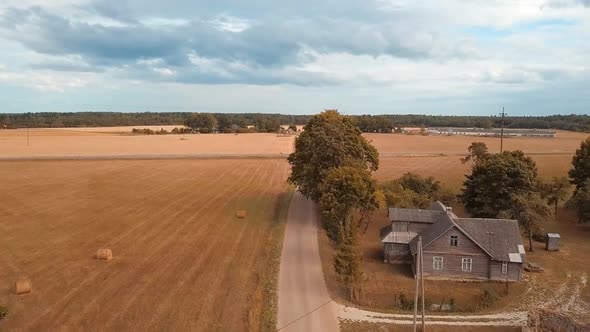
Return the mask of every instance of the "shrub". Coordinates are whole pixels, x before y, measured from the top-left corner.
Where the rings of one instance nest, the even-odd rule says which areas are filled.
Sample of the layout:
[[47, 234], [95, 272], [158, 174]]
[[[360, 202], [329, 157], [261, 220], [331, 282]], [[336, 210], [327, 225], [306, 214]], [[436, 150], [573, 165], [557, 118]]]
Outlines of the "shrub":
[[4, 319], [7, 316], [8, 312], [7, 308], [3, 306], [0, 306], [0, 320]]

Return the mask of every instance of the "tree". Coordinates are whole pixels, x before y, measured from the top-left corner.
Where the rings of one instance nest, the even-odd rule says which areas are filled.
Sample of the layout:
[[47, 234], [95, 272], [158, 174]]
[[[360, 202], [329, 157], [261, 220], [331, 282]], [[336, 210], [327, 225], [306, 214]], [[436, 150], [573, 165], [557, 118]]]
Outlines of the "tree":
[[294, 124], [290, 124], [288, 128], [289, 129], [295, 132], [297, 132], [297, 126]]
[[578, 219], [578, 223], [586, 223], [590, 222], [590, 180], [588, 180], [573, 196], [568, 203], [568, 206], [575, 209], [577, 214]]
[[211, 114], [207, 113], [193, 113], [186, 119], [184, 124], [188, 127], [192, 128], [194, 131], [205, 132], [211, 132], [217, 125], [217, 121], [215, 117]]
[[229, 114], [216, 114], [216, 117], [218, 125], [218, 131], [221, 132], [231, 132], [231, 127], [232, 129], [233, 122]]
[[467, 176], [462, 192], [461, 198], [468, 212], [475, 217], [496, 217], [501, 210], [510, 210], [513, 195], [532, 193], [537, 191], [537, 170], [535, 162], [529, 157], [526, 157], [522, 151], [504, 151], [503, 153], [490, 155], [485, 158], [477, 159], [472, 168], [471, 174]]
[[364, 222], [366, 231], [372, 212], [379, 208], [382, 204], [382, 196], [378, 190], [376, 181], [371, 178], [371, 174], [368, 170], [347, 166], [332, 168], [327, 174], [319, 189], [321, 193], [319, 203], [329, 236], [334, 240], [338, 239], [339, 232], [342, 228], [344, 222], [352, 217], [353, 212], [358, 211], [362, 215], [359, 224]]
[[419, 208], [424, 209], [429, 207], [432, 201], [440, 200], [448, 204], [455, 201], [455, 195], [449, 189], [442, 187], [442, 185], [432, 177], [425, 177], [412, 173], [406, 173], [399, 178], [382, 185], [381, 188], [384, 194], [386, 203], [390, 206], [402, 208]]
[[465, 157], [460, 159], [462, 163], [466, 163], [470, 161], [471, 160], [476, 161], [489, 155], [487, 146], [485, 143], [481, 142], [473, 142], [468, 148], [468, 155]]
[[576, 150], [576, 152], [572, 160], [573, 168], [569, 172], [570, 182], [576, 186], [576, 192], [584, 186], [586, 182], [590, 179], [590, 136], [584, 141], [582, 142], [580, 148]]
[[541, 197], [538, 193], [524, 193], [513, 195], [511, 198], [512, 206], [501, 214], [502, 217], [510, 216], [510, 217], [518, 220], [520, 226], [524, 231], [528, 238], [529, 242], [529, 250], [533, 252], [532, 240], [534, 235], [542, 233], [542, 224], [549, 219], [553, 219], [553, 213], [552, 208], [548, 205], [546, 200]]
[[350, 301], [354, 300], [355, 296], [355, 290], [358, 290], [363, 277], [362, 266], [362, 255], [358, 243], [357, 227], [352, 224], [353, 223], [349, 221], [342, 224], [342, 228], [340, 232], [340, 240], [337, 244], [337, 251], [334, 260], [334, 265], [335, 271], [339, 277], [345, 284], [349, 290], [350, 294]]
[[330, 169], [343, 166], [350, 166], [371, 171], [378, 170], [378, 151], [362, 137], [359, 129], [354, 125], [349, 117], [340, 115], [336, 110], [328, 110], [312, 117], [305, 127], [304, 131], [295, 140], [295, 151], [289, 155], [288, 160], [292, 167], [289, 182], [299, 186], [298, 190], [305, 196], [318, 203], [321, 195], [319, 187]]
[[554, 206], [554, 212], [556, 215], [558, 205], [560, 201], [565, 201], [569, 192], [571, 186], [569, 181], [567, 177], [553, 177], [551, 182], [547, 183], [540, 183], [540, 189], [542, 197], [545, 198], [550, 205]]

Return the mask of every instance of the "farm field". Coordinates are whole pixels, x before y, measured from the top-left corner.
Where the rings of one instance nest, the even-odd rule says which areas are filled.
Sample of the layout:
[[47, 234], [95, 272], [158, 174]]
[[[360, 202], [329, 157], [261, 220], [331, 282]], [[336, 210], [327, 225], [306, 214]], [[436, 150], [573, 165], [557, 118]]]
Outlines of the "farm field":
[[[245, 134], [234, 135], [230, 134], [162, 135], [130, 135], [132, 127], [65, 128], [29, 129], [29, 145], [27, 146], [27, 129], [0, 130], [0, 158], [4, 158], [111, 156], [131, 155], [144, 156], [159, 156], [256, 155], [285, 156], [293, 151], [294, 136], [280, 137], [273, 133]], [[391, 134], [364, 134], [378, 149], [382, 158], [403, 157], [457, 157], [465, 154], [472, 141], [484, 141], [493, 152], [499, 150], [499, 138], [452, 136], [430, 136]], [[572, 155], [580, 143], [589, 134], [559, 131], [556, 138], [505, 138], [505, 149], [520, 149], [533, 155]], [[161, 128], [169, 130], [178, 126], [136, 126], [157, 130]]]
[[[398, 156], [431, 155], [464, 155], [469, 145], [473, 142], [484, 142], [492, 153], [500, 150], [500, 139], [495, 137], [453, 136], [430, 136], [395, 134], [363, 134], [379, 151], [383, 157]], [[504, 139], [504, 150], [512, 150], [519, 149], [531, 154], [566, 154], [573, 153], [579, 146], [581, 141], [587, 138], [589, 134], [585, 133], [562, 131], [557, 131], [556, 138], [516, 137], [508, 137]]]
[[[288, 187], [285, 182], [289, 169], [285, 160], [211, 159], [205, 160], [157, 160], [0, 162], [0, 169], [0, 294], [0, 304], [8, 308], [9, 314], [0, 324], [0, 330], [78, 330], [237, 331], [259, 324], [260, 312], [268, 300], [264, 296], [264, 281], [268, 273], [272, 244], [282, 239], [282, 218], [288, 205]], [[32, 280], [32, 293], [18, 296], [14, 294], [14, 281], [22, 275]], [[100, 261], [93, 259], [98, 248], [113, 249], [112, 261]], [[235, 218], [238, 209], [248, 210], [246, 219]]]
[[[27, 147], [27, 134], [26, 129], [9, 130], [0, 130], [0, 158], [62, 157], [121, 156], [142, 156], [146, 157], [171, 156], [198, 156], [261, 155], [278, 156], [290, 154], [293, 147], [293, 137], [280, 137], [273, 133], [247, 134], [205, 134], [183, 135], [131, 135], [130, 130], [134, 127], [124, 127], [126, 131], [113, 131], [119, 127], [110, 127], [106, 128], [70, 128], [48, 129], [29, 129], [29, 143]], [[158, 128], [167, 126], [156, 126]]]

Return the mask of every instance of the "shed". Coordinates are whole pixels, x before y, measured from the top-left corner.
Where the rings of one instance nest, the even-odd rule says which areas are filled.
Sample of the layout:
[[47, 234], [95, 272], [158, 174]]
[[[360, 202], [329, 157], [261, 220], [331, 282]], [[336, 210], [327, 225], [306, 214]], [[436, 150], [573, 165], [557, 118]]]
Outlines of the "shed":
[[556, 233], [547, 233], [546, 236], [546, 250], [551, 251], [559, 251], [560, 234]]

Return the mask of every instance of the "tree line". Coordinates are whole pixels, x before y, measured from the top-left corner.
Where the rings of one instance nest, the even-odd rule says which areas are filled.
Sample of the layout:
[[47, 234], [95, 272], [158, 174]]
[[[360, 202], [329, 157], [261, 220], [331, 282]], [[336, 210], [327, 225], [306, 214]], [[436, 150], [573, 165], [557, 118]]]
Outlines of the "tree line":
[[[44, 113], [0, 114], [0, 128], [13, 128], [34, 127], [38, 128], [59, 127], [135, 126], [150, 125], [166, 125], [183, 124], [196, 114], [209, 114], [214, 117], [222, 131], [233, 128], [245, 128], [253, 125], [260, 132], [277, 131], [279, 125], [291, 124], [296, 125], [304, 125], [310, 120], [310, 115], [267, 114], [255, 113], [202, 113], [180, 112], [153, 112], [131, 113], [103, 112], [81, 112], [67, 113]], [[389, 133], [403, 127], [466, 127], [497, 128], [501, 126], [501, 118], [497, 116], [450, 116], [416, 115], [354, 115], [350, 117], [354, 125], [358, 127], [362, 132], [385, 132]], [[555, 129], [590, 132], [590, 115], [553, 115], [551, 116], [522, 116], [506, 117], [504, 121], [507, 128]]]

